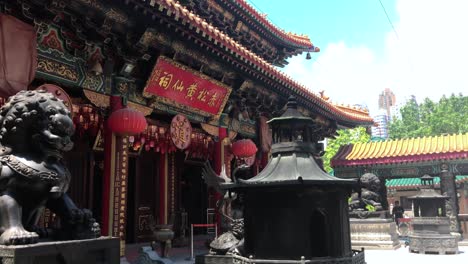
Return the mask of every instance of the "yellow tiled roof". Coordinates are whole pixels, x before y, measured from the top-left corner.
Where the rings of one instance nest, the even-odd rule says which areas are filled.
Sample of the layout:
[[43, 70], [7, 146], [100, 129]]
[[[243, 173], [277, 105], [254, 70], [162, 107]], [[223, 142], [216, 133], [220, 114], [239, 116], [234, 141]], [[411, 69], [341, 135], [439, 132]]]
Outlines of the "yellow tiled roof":
[[351, 152], [346, 156], [345, 160], [354, 160], [369, 159], [386, 158], [432, 154], [450, 153], [457, 152], [468, 152], [468, 133], [465, 134], [451, 135], [405, 139], [391, 140], [376, 142], [362, 143], [358, 143], [353, 146]]

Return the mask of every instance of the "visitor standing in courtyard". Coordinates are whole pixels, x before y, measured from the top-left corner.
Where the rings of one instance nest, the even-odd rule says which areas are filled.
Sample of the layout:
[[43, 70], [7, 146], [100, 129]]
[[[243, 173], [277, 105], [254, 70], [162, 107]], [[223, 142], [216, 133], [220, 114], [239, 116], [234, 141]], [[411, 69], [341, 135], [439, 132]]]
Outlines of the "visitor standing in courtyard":
[[400, 207], [399, 201], [395, 201], [395, 204], [392, 210], [392, 214], [397, 225], [398, 228], [399, 220], [401, 218], [403, 218], [404, 210], [404, 209], [401, 205]]

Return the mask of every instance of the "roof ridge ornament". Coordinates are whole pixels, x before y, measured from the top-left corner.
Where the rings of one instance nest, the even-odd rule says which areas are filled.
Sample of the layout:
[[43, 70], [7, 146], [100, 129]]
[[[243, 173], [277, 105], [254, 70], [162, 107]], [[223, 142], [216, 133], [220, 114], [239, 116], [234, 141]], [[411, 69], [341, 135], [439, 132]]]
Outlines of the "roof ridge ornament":
[[293, 109], [297, 109], [297, 101], [295, 97], [291, 95], [290, 97], [289, 95], [288, 101], [286, 107], [287, 105], [287, 108]]

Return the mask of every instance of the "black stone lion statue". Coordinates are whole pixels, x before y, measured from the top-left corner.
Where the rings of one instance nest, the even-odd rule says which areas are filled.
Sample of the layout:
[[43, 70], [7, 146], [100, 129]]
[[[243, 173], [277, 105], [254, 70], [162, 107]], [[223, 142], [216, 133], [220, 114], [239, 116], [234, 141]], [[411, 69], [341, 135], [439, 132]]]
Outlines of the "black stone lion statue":
[[349, 207], [350, 211], [382, 211], [383, 209], [381, 203], [381, 197], [379, 193], [381, 183], [379, 178], [375, 175], [371, 173], [366, 173], [359, 178], [360, 185], [360, 191], [353, 193], [350, 199]]
[[[74, 127], [70, 112], [63, 102], [46, 91], [22, 91], [9, 98], [8, 102], [0, 109], [0, 244], [9, 245], [27, 244], [36, 243], [40, 237], [51, 234], [52, 238], [61, 240], [94, 238], [99, 236], [100, 230], [90, 211], [85, 209], [79, 209], [66, 193], [70, 182], [70, 173], [63, 163], [62, 153], [72, 149], [73, 145], [70, 137], [74, 134]], [[37, 223], [45, 207], [60, 217], [60, 228], [56, 230], [45, 230], [37, 227]]]

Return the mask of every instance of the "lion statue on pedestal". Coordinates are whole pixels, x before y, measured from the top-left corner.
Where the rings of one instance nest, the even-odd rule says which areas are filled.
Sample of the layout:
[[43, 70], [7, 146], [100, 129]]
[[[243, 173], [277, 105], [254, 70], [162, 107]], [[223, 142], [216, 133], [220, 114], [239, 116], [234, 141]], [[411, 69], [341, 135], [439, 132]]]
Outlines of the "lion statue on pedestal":
[[380, 188], [381, 184], [380, 179], [375, 175], [371, 173], [366, 173], [359, 178], [360, 185], [360, 191], [352, 194], [349, 205], [350, 211], [381, 211], [383, 210], [381, 202]]
[[[0, 109], [0, 244], [7, 245], [29, 244], [37, 242], [39, 238], [48, 233], [52, 238], [61, 240], [95, 238], [99, 236], [100, 230], [90, 211], [85, 209], [79, 209], [66, 193], [68, 189], [71, 175], [63, 163], [62, 153], [71, 150], [73, 146], [71, 137], [75, 131], [70, 112], [63, 102], [44, 90], [36, 91], [22, 91], [9, 98], [8, 102]], [[60, 228], [49, 232], [37, 227], [37, 223], [42, 213], [44, 208], [48, 208], [60, 218]]]

